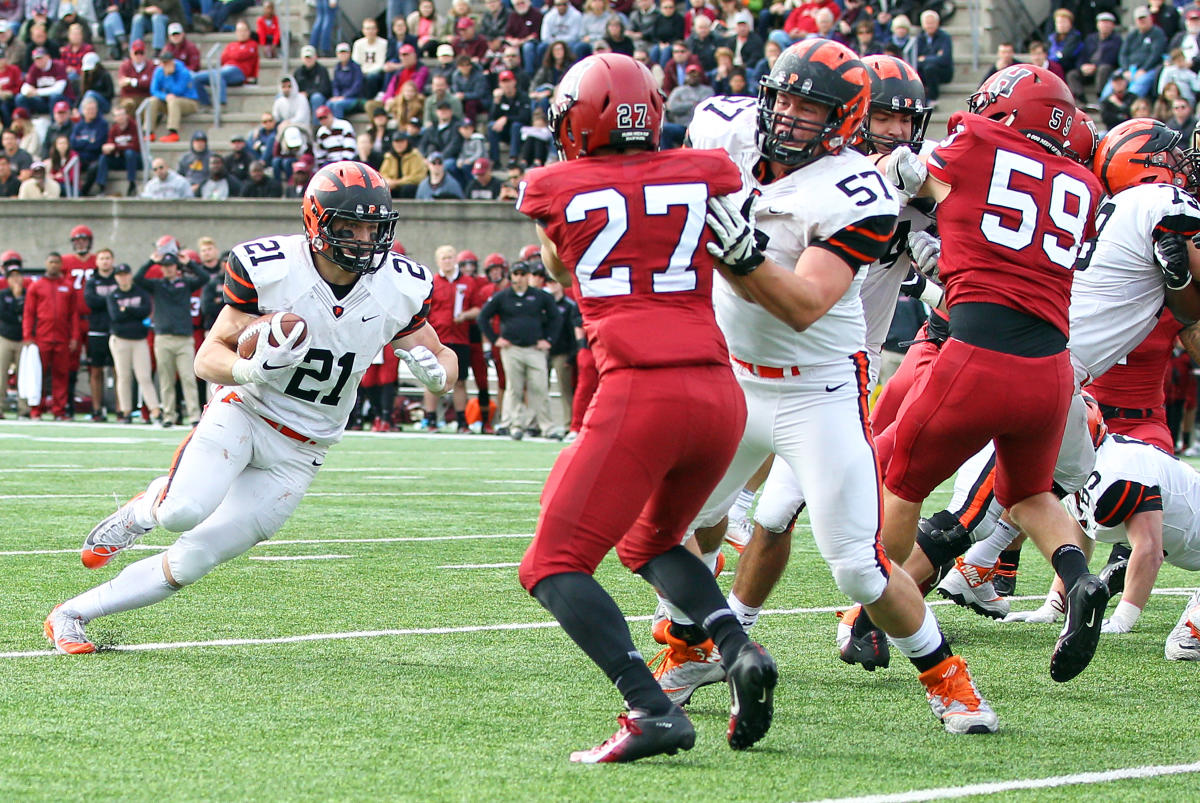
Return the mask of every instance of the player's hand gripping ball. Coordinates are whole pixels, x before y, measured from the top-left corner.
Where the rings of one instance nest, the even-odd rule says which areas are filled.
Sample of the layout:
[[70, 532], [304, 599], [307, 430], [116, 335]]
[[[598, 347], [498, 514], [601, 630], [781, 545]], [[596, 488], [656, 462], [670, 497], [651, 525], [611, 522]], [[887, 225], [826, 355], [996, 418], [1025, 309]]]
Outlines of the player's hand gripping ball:
[[248, 325], [238, 338], [238, 353], [240, 358], [234, 364], [231, 371], [233, 378], [238, 384], [267, 383], [275, 376], [297, 365], [304, 360], [310, 344], [309, 327], [301, 317], [293, 313], [281, 312], [262, 317]]
[[258, 346], [258, 341], [262, 333], [268, 332], [268, 345], [278, 347], [289, 337], [297, 326], [303, 327], [297, 342], [305, 337], [306, 322], [298, 315], [288, 312], [282, 312], [263, 316], [247, 325], [238, 338], [238, 355], [246, 360], [255, 357]]

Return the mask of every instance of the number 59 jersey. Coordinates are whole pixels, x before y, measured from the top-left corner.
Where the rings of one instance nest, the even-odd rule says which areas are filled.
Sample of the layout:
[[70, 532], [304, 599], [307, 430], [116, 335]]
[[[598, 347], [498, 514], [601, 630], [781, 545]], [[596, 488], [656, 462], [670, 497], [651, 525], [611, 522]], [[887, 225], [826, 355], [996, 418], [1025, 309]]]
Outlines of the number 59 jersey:
[[735, 192], [742, 186], [737, 171], [724, 152], [675, 150], [583, 158], [529, 171], [521, 186], [516, 209], [539, 223], [576, 279], [584, 324], [600, 374], [617, 368], [728, 364], [728, 352], [714, 316], [712, 300], [713, 260], [706, 247], [712, 236], [705, 224], [708, 198]]
[[928, 159], [929, 175], [951, 186], [950, 195], [938, 205], [937, 218], [942, 241], [939, 275], [945, 287], [947, 306], [968, 302], [992, 303], [1008, 307], [1047, 321], [1067, 337], [1072, 271], [1081, 244], [1094, 234], [1093, 216], [1103, 191], [1093, 172], [1070, 159], [1051, 154], [1016, 130], [977, 115], [957, 113], [950, 119], [952, 134], [937, 146]]
[[850, 149], [820, 158], [766, 184], [759, 181], [762, 156], [756, 144], [757, 102], [754, 98], [715, 97], [699, 105], [688, 131], [694, 147], [724, 149], [740, 170], [744, 187], [734, 196], [740, 203], [755, 189], [761, 193], [756, 204], [756, 227], [769, 238], [764, 254], [775, 263], [791, 271], [803, 251], [811, 246], [828, 249], [857, 271], [854, 280], [833, 307], [803, 332], [797, 332], [754, 302], [742, 298], [721, 278], [714, 292], [718, 320], [734, 357], [754, 364], [778, 367], [822, 365], [843, 362], [848, 356], [865, 348], [866, 328], [860, 290], [867, 273], [866, 266], [885, 254], [901, 207], [889, 183], [868, 159]]
[[242, 385], [237, 393], [248, 408], [325, 446], [340, 440], [355, 399], [360, 380], [380, 350], [395, 338], [411, 333], [425, 324], [433, 277], [428, 269], [393, 252], [384, 256], [384, 264], [377, 272], [360, 276], [348, 294], [339, 300], [317, 271], [305, 235], [288, 235], [245, 242], [232, 249], [225, 284], [226, 301], [237, 310], [254, 315], [286, 311], [302, 316], [310, 328], [311, 344], [303, 363], [283, 371], [269, 384]]

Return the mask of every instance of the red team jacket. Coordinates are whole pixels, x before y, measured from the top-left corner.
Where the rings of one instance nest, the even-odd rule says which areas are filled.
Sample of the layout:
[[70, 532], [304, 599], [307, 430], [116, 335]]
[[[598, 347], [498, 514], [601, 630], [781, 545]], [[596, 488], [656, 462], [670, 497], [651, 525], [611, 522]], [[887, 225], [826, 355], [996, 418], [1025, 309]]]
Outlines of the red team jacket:
[[601, 375], [616, 369], [729, 364], [724, 337], [717, 327], [712, 303], [713, 261], [705, 246], [712, 236], [704, 223], [708, 197], [736, 192], [743, 185], [738, 170], [723, 150], [686, 151], [648, 152], [617, 158], [571, 160], [528, 172], [516, 208], [540, 223], [557, 246], [563, 263], [574, 268], [584, 326]]
[[77, 338], [78, 312], [76, 299], [77, 295], [73, 289], [71, 277], [65, 273], [58, 279], [40, 278], [31, 285], [26, 295], [23, 319], [23, 338], [40, 344], [65, 344]]
[[[1094, 211], [1104, 193], [1092, 171], [1068, 158], [1055, 156], [1034, 144], [1018, 131], [976, 115], [958, 112], [951, 117], [949, 126], [953, 132], [929, 157], [929, 174], [955, 188], [938, 209], [938, 223], [943, 245], [938, 272], [945, 286], [947, 307], [963, 302], [984, 302], [1005, 306], [1045, 320], [1067, 336], [1072, 272], [1078, 245], [1094, 235]], [[977, 181], [983, 170], [990, 174], [990, 182]]]
[[459, 271], [453, 280], [443, 277], [439, 272], [434, 275], [430, 307], [429, 322], [443, 343], [470, 344], [470, 322], [455, 323], [453, 318], [464, 311], [478, 305], [475, 300], [477, 296], [479, 284], [476, 278], [467, 275]]

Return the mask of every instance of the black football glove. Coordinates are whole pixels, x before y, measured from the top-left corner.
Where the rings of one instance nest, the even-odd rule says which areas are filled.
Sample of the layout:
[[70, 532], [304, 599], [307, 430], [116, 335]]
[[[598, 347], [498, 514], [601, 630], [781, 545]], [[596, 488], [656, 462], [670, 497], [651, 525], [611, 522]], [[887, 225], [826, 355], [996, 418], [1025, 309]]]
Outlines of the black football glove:
[[1190, 259], [1186, 238], [1176, 233], [1168, 232], [1157, 239], [1153, 247], [1155, 259], [1163, 274], [1167, 289], [1175, 291], [1183, 289], [1192, 281], [1189, 265]]

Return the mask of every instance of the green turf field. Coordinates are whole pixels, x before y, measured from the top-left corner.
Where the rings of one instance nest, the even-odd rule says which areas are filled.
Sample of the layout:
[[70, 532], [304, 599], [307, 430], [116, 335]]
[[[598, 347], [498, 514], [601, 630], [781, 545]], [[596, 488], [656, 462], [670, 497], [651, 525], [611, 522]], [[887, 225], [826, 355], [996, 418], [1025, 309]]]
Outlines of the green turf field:
[[[515, 570], [535, 525], [540, 486], [561, 445], [483, 437], [351, 434], [332, 452], [298, 513], [276, 537], [158, 606], [95, 621], [88, 634], [111, 649], [89, 656], [52, 656], [42, 636], [42, 620], [53, 605], [114, 574], [149, 551], [129, 552], [95, 573], [81, 567], [77, 549], [90, 527], [165, 468], [183, 431], [84, 424], [18, 423], [0, 423], [0, 561], [5, 612], [0, 623], [0, 800], [178, 800], [795, 801], [876, 795], [1198, 761], [1200, 666], [1164, 661], [1163, 642], [1186, 601], [1182, 591], [1155, 595], [1133, 634], [1103, 637], [1094, 664], [1069, 685], [1053, 684], [1047, 670], [1057, 625], [1001, 625], [954, 606], [935, 607], [944, 629], [1001, 719], [995, 736], [948, 736], [931, 714], [913, 669], [893, 651], [892, 667], [870, 674], [836, 660], [832, 607], [845, 604], [801, 525], [791, 566], [753, 635], [772, 651], [781, 669], [774, 727], [753, 750], [734, 754], [724, 742], [729, 693], [721, 685], [701, 689], [689, 707], [699, 735], [693, 751], [622, 766], [572, 766], [566, 756], [610, 736], [621, 701], [607, 682], [518, 585]], [[1002, 792], [994, 800], [1191, 800], [1197, 797], [1198, 765], [1190, 774]], [[609, 557], [598, 575], [633, 621], [634, 640], [649, 658], [655, 650], [646, 621], [654, 603], [645, 585]], [[1020, 607], [1037, 607], [1050, 575], [1047, 565], [1030, 549], [1019, 576]], [[1160, 589], [1193, 588], [1200, 578], [1164, 565]], [[160, 529], [143, 539], [152, 548], [171, 543]], [[948, 485], [926, 511], [947, 502]]]

